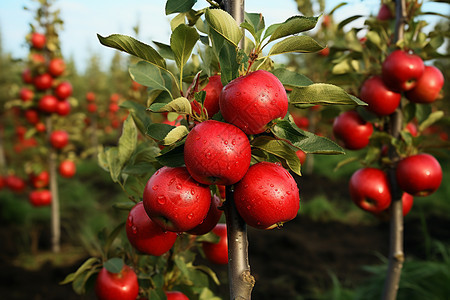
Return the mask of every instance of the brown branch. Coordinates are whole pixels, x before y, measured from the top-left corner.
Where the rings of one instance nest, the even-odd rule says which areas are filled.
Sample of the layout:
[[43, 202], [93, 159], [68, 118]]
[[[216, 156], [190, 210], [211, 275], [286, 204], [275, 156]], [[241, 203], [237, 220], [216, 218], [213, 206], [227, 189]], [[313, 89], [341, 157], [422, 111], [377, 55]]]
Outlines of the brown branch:
[[[388, 171], [388, 175], [391, 188], [391, 192], [392, 202], [390, 208], [390, 234], [389, 259], [387, 272], [382, 297], [383, 300], [395, 300], [397, 295], [404, 260], [403, 241], [403, 229], [402, 196], [402, 192], [399, 188], [395, 176], [395, 166], [399, 159], [399, 156], [394, 146], [391, 145], [389, 151], [389, 159], [393, 162]], [[406, 23], [406, 5], [405, 0], [396, 0], [396, 13], [395, 36], [395, 43], [404, 38], [404, 27]], [[395, 139], [399, 139], [403, 116], [400, 106], [390, 117], [390, 125], [389, 132]]]

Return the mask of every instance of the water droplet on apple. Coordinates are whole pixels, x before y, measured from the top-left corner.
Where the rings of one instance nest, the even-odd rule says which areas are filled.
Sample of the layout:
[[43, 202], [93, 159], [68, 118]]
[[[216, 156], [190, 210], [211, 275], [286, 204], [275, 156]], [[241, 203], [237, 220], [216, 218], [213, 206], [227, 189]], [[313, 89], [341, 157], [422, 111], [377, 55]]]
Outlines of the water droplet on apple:
[[234, 138], [231, 143], [233, 144], [231, 145], [236, 145], [236, 140]]
[[131, 227], [133, 234], [137, 234], [138, 229], [137, 228], [136, 226], [133, 226]]
[[276, 105], [276, 101], [274, 100], [273, 99], [270, 103], [273, 105]]
[[195, 190], [192, 188], [191, 187], [191, 191], [190, 191], [193, 196], [195, 194]]
[[290, 191], [286, 191], [287, 196], [288, 195], [291, 195], [291, 192]]
[[182, 189], [182, 185], [181, 184], [177, 184], [176, 187], [179, 191], [180, 190]]
[[157, 197], [157, 202], [162, 205], [165, 204], [166, 200], [165, 196], [161, 195]]
[[251, 208], [250, 204], [249, 206], [248, 204], [247, 209], [250, 210]]
[[259, 186], [259, 189], [263, 189], [264, 187], [263, 186]]
[[199, 140], [200, 140], [200, 136], [198, 136], [194, 139]]
[[275, 97], [278, 97], [278, 93], [275, 93]]
[[206, 144], [207, 142], [207, 140], [203, 140], [203, 143]]
[[132, 226], [133, 222], [133, 216], [131, 215], [129, 215], [128, 220], [128, 226]]
[[193, 213], [189, 213], [187, 216], [187, 217], [190, 221], [194, 216]]
[[177, 179], [173, 178], [168, 182], [168, 186], [171, 186], [169, 185], [173, 184], [173, 182]]
[[269, 191], [267, 190], [266, 189], [263, 193], [263, 195], [268, 195]]
[[227, 166], [227, 170], [231, 170], [231, 166]]
[[211, 153], [209, 152], [207, 152], [205, 156], [206, 156], [206, 158], [210, 159], [211, 157]]
[[224, 144], [227, 145], [228, 143], [227, 139], [226, 141], [225, 139]]
[[245, 189], [248, 188], [248, 184], [244, 184], [244, 187]]
[[160, 187], [158, 185], [154, 185], [152, 188], [154, 190], [156, 190]]
[[270, 184], [270, 187], [274, 187], [274, 184]]

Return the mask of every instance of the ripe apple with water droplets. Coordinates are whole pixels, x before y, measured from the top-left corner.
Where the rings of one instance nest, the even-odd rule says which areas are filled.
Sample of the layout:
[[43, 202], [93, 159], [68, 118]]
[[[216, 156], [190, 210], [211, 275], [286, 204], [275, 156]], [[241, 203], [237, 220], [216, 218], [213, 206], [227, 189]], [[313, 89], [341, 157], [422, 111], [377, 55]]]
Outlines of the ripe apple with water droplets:
[[[221, 91], [223, 87], [220, 75], [214, 75], [210, 77], [209, 76], [209, 80], [205, 87], [201, 90], [206, 92], [206, 96], [202, 106], [206, 111], [210, 120], [219, 110], [219, 99]], [[195, 100], [191, 104], [193, 110], [199, 114], [200, 114], [201, 104]]]
[[215, 264], [228, 264], [228, 248], [227, 233], [227, 229], [226, 224], [221, 224], [216, 225], [212, 231], [215, 235], [219, 236], [219, 241], [216, 243], [206, 242], [202, 242], [202, 248], [205, 254], [206, 258], [210, 261]]
[[144, 189], [143, 198], [143, 203], [145, 210], [150, 218], [164, 230], [179, 232], [191, 230], [202, 222], [206, 216], [210, 207], [211, 195], [209, 187], [198, 182], [193, 179], [185, 167], [176, 167], [174, 168], [165, 166], [155, 172], [148, 181]]
[[386, 175], [382, 170], [375, 168], [367, 167], [358, 170], [352, 175], [349, 184], [349, 189], [351, 198], [355, 204], [363, 210], [377, 214], [388, 208], [391, 202], [391, 196], [389, 183]]
[[186, 295], [181, 292], [177, 291], [167, 291], [165, 292], [167, 299], [168, 300], [189, 300], [189, 299]]
[[267, 128], [268, 123], [277, 118], [283, 118], [287, 114], [288, 106], [288, 101], [285, 89], [276, 76], [269, 72], [264, 70], [259, 70], [235, 79], [228, 83], [222, 90], [219, 100], [220, 110], [224, 119], [228, 122], [235, 125], [241, 129], [247, 134], [258, 134], [264, 132]]
[[242, 180], [235, 185], [234, 198], [237, 209], [239, 213], [246, 223], [251, 226], [262, 229], [271, 229], [295, 218], [299, 209], [299, 191], [295, 180], [287, 170], [277, 164], [268, 162], [261, 162], [251, 166]]
[[122, 269], [119, 273], [115, 273], [109, 272], [104, 266], [100, 271], [97, 276], [95, 287], [95, 294], [99, 300], [134, 300], [137, 298], [139, 291], [139, 285], [137, 276], [133, 269], [126, 265], [124, 265]]
[[208, 120], [197, 125], [191, 130], [186, 139], [184, 147], [184, 157], [186, 168], [194, 179], [200, 183], [207, 184], [231, 185], [239, 181], [245, 174], [250, 165], [251, 157], [251, 149], [249, 141], [244, 132], [235, 126], [230, 124], [213, 120]]
[[126, 224], [126, 231], [127, 237], [131, 245], [139, 251], [150, 255], [159, 256], [170, 250], [176, 241], [177, 235], [175, 232], [165, 231], [151, 220], [145, 211], [143, 204], [143, 202], [139, 202], [130, 210]]
[[213, 195], [211, 199], [211, 203], [210, 208], [205, 219], [202, 221], [203, 222], [191, 230], [188, 231], [189, 234], [198, 235], [203, 235], [209, 232], [216, 226], [220, 219], [222, 215], [223, 211], [219, 209], [222, 204], [222, 201], [219, 196], [215, 195]]

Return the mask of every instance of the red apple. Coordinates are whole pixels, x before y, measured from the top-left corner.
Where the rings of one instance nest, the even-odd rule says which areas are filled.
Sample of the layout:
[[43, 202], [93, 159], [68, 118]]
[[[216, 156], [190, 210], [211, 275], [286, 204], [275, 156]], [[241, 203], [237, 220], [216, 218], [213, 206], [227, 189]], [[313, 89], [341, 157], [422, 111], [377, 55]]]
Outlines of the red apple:
[[396, 110], [400, 103], [401, 98], [401, 94], [393, 91], [387, 88], [380, 76], [372, 76], [364, 82], [360, 90], [360, 99], [367, 103], [369, 105], [365, 108], [379, 116], [384, 116], [392, 114]]
[[88, 103], [87, 108], [88, 112], [93, 113], [95, 113], [97, 110], [97, 105], [94, 103]]
[[405, 125], [405, 130], [409, 132], [413, 137], [417, 137], [418, 135], [418, 129], [415, 123], [411, 122], [408, 122], [406, 126]]
[[37, 174], [31, 174], [30, 176], [30, 180], [33, 187], [37, 189], [46, 187], [48, 186], [50, 177], [48, 171], [45, 171], [45, 170]]
[[65, 100], [67, 98], [72, 95], [72, 86], [68, 81], [64, 81], [57, 85], [54, 90], [54, 93], [57, 98], [61, 100]]
[[131, 245], [139, 251], [154, 256], [160, 256], [170, 250], [174, 244], [177, 238], [177, 233], [168, 231], [165, 231], [151, 220], [147, 214], [143, 205], [143, 202], [139, 202], [130, 210], [126, 224], [126, 231], [127, 237]]
[[[212, 118], [220, 109], [219, 104], [219, 98], [223, 87], [220, 75], [215, 75], [210, 77], [209, 76], [209, 80], [206, 86], [202, 90], [206, 92], [206, 96], [203, 104], [206, 111], [208, 115], [208, 118]], [[195, 99], [191, 104], [194, 111], [200, 114], [200, 110], [201, 106]]]
[[269, 72], [264, 70], [258, 70], [245, 76], [239, 77], [228, 83], [223, 89], [219, 100], [220, 110], [224, 119], [229, 123], [233, 124], [240, 128], [247, 134], [258, 134], [265, 131], [268, 123], [277, 118], [281, 118], [285, 117], [288, 107], [288, 101], [285, 89], [276, 76]]
[[33, 32], [31, 35], [30, 41], [33, 48], [38, 49], [42, 49], [45, 47], [46, 43], [46, 38], [44, 34], [36, 33], [38, 32]]
[[110, 102], [114, 103], [118, 103], [119, 99], [120, 99], [120, 95], [116, 93], [113, 93], [110, 97]]
[[397, 164], [396, 175], [397, 183], [402, 190], [414, 196], [427, 196], [435, 192], [439, 187], [442, 181], [442, 170], [440, 165], [436, 158], [429, 154], [423, 153], [421, 154], [413, 155], [403, 159]]
[[48, 71], [53, 77], [57, 77], [60, 76], [64, 73], [66, 65], [65, 64], [64, 60], [60, 58], [55, 58], [49, 61]]
[[58, 99], [52, 95], [44, 95], [39, 101], [38, 103], [38, 107], [41, 112], [48, 113], [53, 113], [57, 111], [58, 105]]
[[418, 56], [402, 50], [395, 50], [387, 56], [382, 65], [382, 78], [387, 87], [397, 92], [406, 91], [411, 90], [416, 85], [417, 81], [422, 75], [424, 71], [424, 64], [422, 59]]
[[409, 194], [404, 192], [401, 199], [402, 201], [402, 208], [403, 216], [406, 216], [410, 211], [413, 205], [413, 196]]
[[305, 152], [299, 149], [299, 150], [296, 151], [296, 154], [299, 159], [302, 166], [303, 166], [306, 160], [306, 156], [307, 156]]
[[87, 92], [86, 95], [86, 100], [89, 102], [94, 102], [96, 97], [95, 94], [96, 93], [91, 92]]
[[33, 53], [30, 55], [30, 59], [33, 64], [38, 66], [43, 65], [46, 61], [45, 57], [41, 54], [37, 53]]
[[213, 120], [209, 120], [196, 125], [190, 132], [187, 137], [184, 147], [184, 157], [186, 168], [195, 180], [204, 184], [213, 184], [228, 185], [233, 184], [240, 180], [245, 174], [250, 164], [251, 158], [251, 150], [249, 141], [247, 137], [240, 129], [233, 125]]
[[20, 98], [25, 102], [27, 102], [33, 100], [34, 96], [34, 92], [32, 90], [25, 87], [22, 87], [19, 93]]
[[228, 248], [227, 233], [227, 229], [226, 224], [217, 224], [212, 231], [216, 235], [220, 238], [218, 243], [202, 242], [202, 248], [205, 254], [206, 258], [210, 261], [215, 264], [228, 264]]
[[24, 191], [26, 187], [26, 185], [25, 181], [21, 178], [15, 175], [8, 175], [5, 179], [5, 183], [6, 185], [11, 191], [19, 193]]
[[330, 52], [330, 48], [328, 46], [318, 52], [319, 55], [324, 57], [328, 56]]
[[322, 26], [326, 28], [330, 26], [331, 22], [331, 17], [328, 15], [323, 15], [322, 24]]
[[410, 90], [405, 94], [408, 100], [415, 103], [431, 103], [438, 99], [441, 90], [444, 84], [444, 77], [441, 71], [437, 68], [433, 66], [425, 66], [423, 74], [418, 80], [414, 88]]
[[168, 300], [189, 300], [189, 298], [184, 294], [178, 291], [167, 291], [165, 292], [167, 299]]
[[363, 120], [356, 111], [347, 111], [342, 113], [334, 120], [333, 127], [333, 132], [335, 137], [343, 142], [344, 147], [348, 149], [355, 150], [361, 149], [367, 146], [369, 142], [371, 136], [373, 132], [373, 125], [369, 122]]
[[118, 104], [116, 103], [111, 103], [109, 106], [109, 112], [114, 113], [116, 113], [120, 108]]
[[65, 116], [69, 114], [71, 110], [71, 108], [70, 104], [68, 100], [61, 100], [63, 101], [59, 101], [57, 105], [56, 113], [61, 116]]
[[29, 197], [29, 201], [32, 205], [36, 207], [43, 206], [47, 206], [51, 204], [52, 198], [51, 192], [48, 190], [35, 190], [30, 192]]
[[31, 70], [27, 68], [28, 69], [25, 69], [22, 73], [22, 78], [23, 82], [28, 84], [32, 84], [34, 81]]
[[377, 17], [377, 19], [381, 21], [385, 21], [388, 20], [393, 19], [393, 15], [388, 5], [386, 4], [382, 4], [380, 7]]
[[205, 218], [199, 225], [192, 229], [186, 232], [190, 233], [188, 234], [199, 235], [203, 235], [209, 232], [216, 226], [219, 221], [221, 217], [223, 212], [220, 208], [222, 204], [222, 201], [219, 196], [215, 195], [213, 195], [211, 199], [211, 204], [208, 212], [206, 217]]
[[39, 121], [39, 116], [38, 112], [34, 109], [29, 109], [25, 111], [24, 114], [25, 117], [28, 122], [33, 125], [37, 124]]
[[57, 149], [61, 149], [65, 147], [68, 144], [69, 140], [69, 136], [67, 132], [63, 130], [54, 130], [50, 135], [50, 136], [49, 140], [52, 146]]
[[299, 209], [299, 191], [295, 181], [289, 172], [282, 167], [274, 163], [266, 162], [261, 162], [253, 165], [249, 168], [244, 178], [235, 185], [234, 199], [238, 212], [247, 224], [254, 227], [262, 229], [271, 229], [295, 218]]
[[63, 160], [60, 164], [58, 170], [61, 176], [66, 178], [70, 178], [74, 176], [76, 172], [76, 166], [74, 162], [72, 160], [66, 159], [67, 160]]
[[39, 90], [46, 90], [51, 88], [53, 84], [53, 79], [51, 75], [47, 73], [42, 74], [38, 75], [34, 78], [34, 83], [35, 87]]
[[139, 286], [137, 276], [135, 272], [128, 266], [124, 265], [122, 269], [119, 273], [112, 273], [108, 271], [105, 267], [102, 268], [97, 277], [95, 285], [95, 291], [96, 295], [99, 300], [134, 300], [137, 298], [139, 291]]
[[46, 131], [46, 127], [44, 123], [43, 122], [39, 122], [35, 124], [35, 129], [39, 132], [44, 132]]
[[185, 167], [178, 167], [174, 168], [168, 167], [162, 167], [153, 174], [146, 184], [143, 195], [143, 202], [146, 212], [153, 221], [165, 230], [180, 232], [191, 230], [202, 222], [206, 216], [210, 207], [211, 197], [210, 190], [208, 186], [196, 182], [191, 176]]
[[298, 128], [305, 130], [308, 130], [309, 125], [309, 121], [308, 117], [302, 116], [295, 114], [291, 114], [295, 124], [296, 124]]
[[366, 211], [377, 214], [388, 208], [390, 206], [391, 200], [390, 186], [386, 174], [381, 170], [376, 168], [366, 167], [356, 171], [351, 177], [349, 184], [350, 197], [357, 206]]

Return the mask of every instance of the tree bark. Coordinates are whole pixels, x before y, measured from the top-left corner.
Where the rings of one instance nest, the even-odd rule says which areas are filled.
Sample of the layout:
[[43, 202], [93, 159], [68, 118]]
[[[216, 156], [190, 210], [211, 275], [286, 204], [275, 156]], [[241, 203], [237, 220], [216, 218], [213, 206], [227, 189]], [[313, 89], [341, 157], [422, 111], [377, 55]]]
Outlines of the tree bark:
[[[234, 201], [234, 193], [231, 186], [227, 186], [226, 191], [225, 212], [227, 227], [228, 251], [228, 272], [230, 291], [230, 299], [250, 300], [253, 287], [255, 283], [255, 278], [251, 275], [248, 257], [248, 248], [247, 229], [246, 224], [237, 211]], [[225, 10], [232, 15], [238, 24], [244, 22], [244, 0], [224, 0], [223, 5]], [[239, 48], [244, 49], [244, 38], [239, 42]]]
[[[395, 167], [400, 157], [392, 145], [389, 150], [389, 158], [393, 163], [388, 171], [388, 175], [391, 188], [391, 192], [392, 202], [390, 208], [390, 234], [389, 259], [387, 272], [382, 297], [383, 300], [395, 300], [397, 296], [404, 259], [403, 242], [404, 227], [403, 223], [402, 200], [402, 192], [399, 188], [395, 176]], [[406, 5], [405, 0], [396, 0], [396, 18], [394, 43], [403, 38], [404, 34], [404, 28], [406, 21]], [[391, 116], [389, 132], [395, 139], [399, 139], [403, 116], [400, 106]]]
[[[49, 151], [48, 164], [50, 179], [50, 191], [52, 196], [51, 209], [51, 238], [52, 252], [56, 253], [60, 252], [60, 207], [58, 190], [57, 175], [57, 154], [55, 149], [49, 144]], [[52, 121], [51, 116], [48, 116], [46, 120], [47, 137], [49, 137], [52, 131]]]

